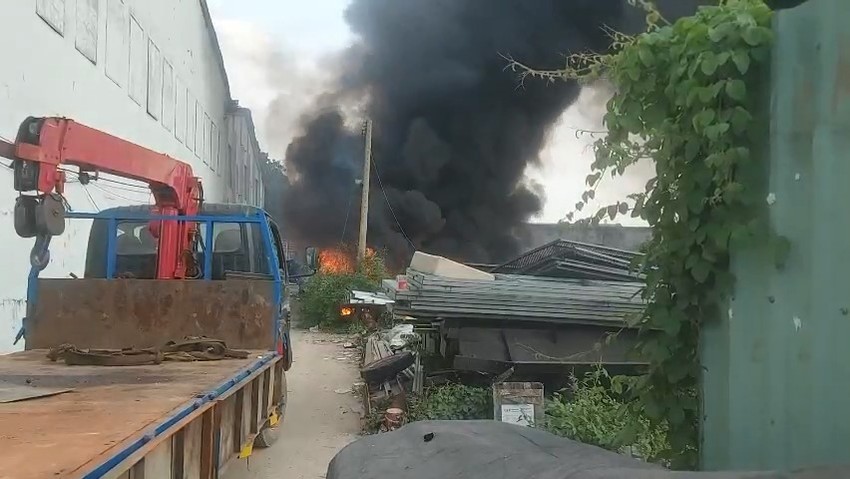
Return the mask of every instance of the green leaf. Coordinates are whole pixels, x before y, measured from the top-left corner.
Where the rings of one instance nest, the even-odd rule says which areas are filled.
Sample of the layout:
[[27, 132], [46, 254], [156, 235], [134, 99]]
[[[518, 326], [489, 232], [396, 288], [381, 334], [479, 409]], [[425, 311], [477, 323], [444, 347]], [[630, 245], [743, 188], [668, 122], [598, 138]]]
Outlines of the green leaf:
[[731, 122], [734, 132], [739, 134], [743, 133], [747, 130], [753, 119], [752, 115], [745, 108], [738, 106], [732, 110], [729, 120]]
[[700, 284], [704, 283], [707, 279], [710, 273], [711, 269], [711, 265], [706, 261], [700, 260], [691, 268], [691, 274], [695, 281]]
[[726, 93], [734, 100], [742, 102], [745, 101], [747, 92], [745, 83], [739, 79], [734, 79], [727, 82], [726, 87]]
[[618, 212], [621, 214], [626, 214], [629, 210], [628, 204], [624, 202], [620, 202], [618, 205]]
[[705, 75], [710, 76], [714, 74], [717, 71], [719, 64], [717, 57], [712, 51], [704, 53], [700, 62], [700, 66], [701, 70]]
[[696, 131], [701, 133], [704, 129], [714, 121], [716, 117], [716, 112], [711, 109], [706, 109], [695, 115], [692, 120], [693, 126]]
[[641, 196], [636, 202], [632, 210], [631, 217], [635, 218], [640, 217], [642, 216], [644, 205], [645, 198]]
[[618, 213], [618, 205], [614, 204], [616, 205], [611, 205], [607, 207], [607, 214], [611, 220], [615, 219]]
[[645, 186], [645, 191], [648, 192], [654, 189], [657, 183], [657, 177], [648, 180]]
[[722, 122], [706, 127], [704, 131], [706, 137], [712, 141], [716, 141], [724, 134], [730, 129], [730, 123]]
[[764, 45], [772, 40], [772, 32], [768, 28], [757, 26], [750, 26], [742, 32], [741, 37], [747, 44], [754, 47]]
[[638, 55], [640, 59], [644, 66], [648, 67], [652, 66], [655, 62], [655, 57], [651, 49], [645, 45], [638, 49]]
[[685, 149], [685, 158], [687, 161], [691, 161], [695, 160], [703, 143], [693, 140], [686, 142]]
[[666, 335], [675, 337], [679, 334], [681, 327], [681, 323], [672, 315], [666, 314], [664, 315], [660, 315], [655, 318], [657, 326], [661, 328]]
[[732, 55], [732, 59], [736, 66], [739, 72], [744, 75], [749, 71], [751, 60], [749, 52], [741, 50], [737, 50]]
[[711, 41], [717, 44], [727, 38], [730, 33], [732, 33], [734, 26], [730, 23], [722, 23], [718, 25], [708, 29], [708, 36]]
[[697, 90], [696, 90], [698, 97], [702, 103], [707, 104], [716, 98], [718, 92], [714, 88], [710, 87], [703, 87]]

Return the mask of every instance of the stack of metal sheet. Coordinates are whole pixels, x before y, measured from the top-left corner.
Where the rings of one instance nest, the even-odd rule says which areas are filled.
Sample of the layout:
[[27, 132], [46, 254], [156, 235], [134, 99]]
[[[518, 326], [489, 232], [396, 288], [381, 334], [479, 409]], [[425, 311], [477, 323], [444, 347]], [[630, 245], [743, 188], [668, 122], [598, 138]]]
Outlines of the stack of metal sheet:
[[635, 282], [585, 280], [546, 278], [498, 273], [495, 280], [461, 280], [432, 275], [413, 270], [407, 270], [407, 289], [399, 289], [397, 280], [384, 281], [385, 292], [396, 302], [392, 307], [395, 317], [425, 323], [447, 319], [508, 321], [515, 322], [583, 324], [605, 326], [621, 326], [629, 315], [636, 314], [642, 310], [643, 305], [640, 295], [642, 284]]
[[624, 251], [597, 245], [565, 240], [558, 240], [534, 249], [508, 262], [491, 269], [490, 272], [541, 276], [558, 278], [591, 279], [632, 282], [641, 280], [642, 276], [631, 265], [640, 254], [634, 252]]

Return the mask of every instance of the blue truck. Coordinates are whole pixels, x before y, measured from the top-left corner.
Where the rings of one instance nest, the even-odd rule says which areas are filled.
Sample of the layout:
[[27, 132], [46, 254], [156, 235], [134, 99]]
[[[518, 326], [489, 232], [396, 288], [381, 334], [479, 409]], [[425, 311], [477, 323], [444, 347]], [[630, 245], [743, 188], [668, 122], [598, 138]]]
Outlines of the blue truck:
[[[49, 123], [23, 125], [15, 144], [0, 145], [0, 155], [13, 159], [16, 190], [38, 193], [16, 203], [16, 229], [21, 236], [35, 237], [27, 293], [27, 314], [20, 334], [25, 350], [0, 357], [0, 478], [216, 478], [232, 459], [249, 457], [255, 447], [267, 447], [275, 440], [286, 406], [286, 372], [293, 363], [287, 285], [300, 279], [288, 271], [280, 229], [263, 209], [247, 206], [204, 203], [194, 184], [190, 208], [168, 206], [186, 182], [185, 165], [168, 157], [156, 159], [185, 172], [175, 176], [173, 167], [154, 179], [126, 173], [129, 178], [147, 180], [156, 199], [155, 204], [114, 208], [95, 213], [69, 212], [61, 203], [61, 188], [45, 188], [59, 165], [78, 165], [81, 182], [93, 180], [92, 168], [107, 161], [89, 153], [107, 150], [114, 156], [119, 140], [100, 132], [84, 143], [67, 128], [61, 136], [62, 143], [50, 151]], [[48, 263], [50, 239], [64, 232], [66, 222], [90, 223], [84, 275], [67, 278], [40, 278], [40, 273]], [[307, 268], [315, 271], [315, 248], [306, 249]], [[121, 162], [101, 169], [116, 175], [126, 171]]]

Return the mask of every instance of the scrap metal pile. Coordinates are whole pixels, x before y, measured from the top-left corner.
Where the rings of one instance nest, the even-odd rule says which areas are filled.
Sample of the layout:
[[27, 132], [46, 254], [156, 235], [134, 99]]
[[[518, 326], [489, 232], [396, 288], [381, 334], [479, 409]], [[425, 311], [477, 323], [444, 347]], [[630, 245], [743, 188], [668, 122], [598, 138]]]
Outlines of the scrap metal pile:
[[382, 282], [383, 292], [375, 294], [353, 291], [346, 307], [353, 311], [365, 305], [388, 309], [396, 326], [390, 331], [376, 331], [376, 323], [360, 320], [375, 333], [368, 337], [361, 374], [367, 386], [365, 399], [368, 411], [373, 411], [379, 403], [388, 403], [380, 430], [390, 432], [405, 422], [398, 417], [406, 407], [406, 393], [420, 394], [428, 386], [450, 379], [489, 384], [505, 381], [560, 381], [576, 369], [601, 364], [611, 369], [621, 367], [627, 370], [642, 366], [645, 362], [631, 356], [636, 340], [636, 333], [628, 328], [627, 318], [641, 313], [644, 305], [640, 294], [642, 285], [629, 267], [636, 254], [572, 242], [559, 241], [534, 250], [488, 272], [437, 256], [416, 252], [405, 275]]
[[[627, 319], [642, 312], [641, 284], [629, 267], [636, 254], [579, 243], [558, 241], [532, 251], [488, 272], [419, 252], [415, 254], [406, 275], [383, 282], [383, 289], [392, 301], [391, 309], [395, 320], [414, 325], [417, 332], [422, 335], [426, 351], [442, 355], [453, 369], [498, 374], [516, 366], [532, 375], [564, 372], [563, 365], [581, 366], [601, 363], [611, 367], [629, 368], [642, 365], [644, 361], [629, 356], [636, 341], [635, 332], [627, 328]], [[607, 341], [606, 337], [617, 334], [617, 341]], [[611, 279], [587, 279], [594, 275]]]

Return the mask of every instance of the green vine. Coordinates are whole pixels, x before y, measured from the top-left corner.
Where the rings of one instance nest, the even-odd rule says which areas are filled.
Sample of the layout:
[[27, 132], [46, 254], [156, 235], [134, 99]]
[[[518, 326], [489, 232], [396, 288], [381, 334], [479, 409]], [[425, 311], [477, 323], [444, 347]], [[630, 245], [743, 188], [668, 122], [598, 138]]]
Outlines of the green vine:
[[760, 0], [727, 0], [669, 24], [647, 1], [635, 0], [648, 11], [648, 31], [635, 37], [613, 34], [615, 48], [607, 55], [573, 55], [564, 71], [538, 72], [512, 61], [524, 75], [549, 79], [603, 79], [613, 84], [615, 93], [607, 105], [605, 136], [594, 143], [595, 161], [587, 181], [589, 188], [575, 209], [579, 210], [594, 197], [593, 192], [605, 175], [618, 176], [644, 157], [653, 160], [656, 174], [643, 191], [628, 195], [627, 199], [601, 209], [588, 221], [597, 221], [627, 213], [647, 220], [653, 233], [640, 266], [647, 277], [643, 295], [648, 307], [631, 325], [640, 329], [640, 352], [650, 363], [649, 373], [640, 380], [637, 388], [648, 417], [668, 426], [670, 447], [664, 456], [677, 468], [693, 467], [697, 463], [700, 404], [698, 391], [701, 372], [698, 355], [700, 325], [725, 314], [734, 279], [729, 269], [729, 243], [757, 233], [757, 206], [765, 201], [741, 179], [741, 169], [754, 160], [752, 152], [754, 121], [753, 112], [772, 44], [771, 10]]

